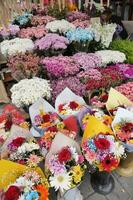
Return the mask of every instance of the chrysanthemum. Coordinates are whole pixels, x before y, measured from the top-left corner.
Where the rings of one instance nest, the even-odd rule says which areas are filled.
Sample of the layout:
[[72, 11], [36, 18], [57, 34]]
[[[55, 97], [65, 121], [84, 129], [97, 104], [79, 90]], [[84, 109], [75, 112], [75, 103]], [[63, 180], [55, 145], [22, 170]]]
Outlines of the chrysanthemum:
[[63, 174], [59, 174], [55, 175], [49, 179], [50, 181], [51, 187], [54, 187], [56, 191], [60, 189], [62, 193], [63, 192], [65, 191], [63, 190], [67, 190], [71, 188], [71, 175], [70, 177], [69, 173], [65, 173]]
[[78, 184], [81, 180], [84, 173], [80, 165], [76, 165], [78, 166], [74, 166], [72, 170], [72, 176], [75, 183]]
[[113, 152], [116, 157], [121, 157], [124, 153], [124, 148], [119, 142], [115, 142], [115, 143], [112, 149], [112, 154]]

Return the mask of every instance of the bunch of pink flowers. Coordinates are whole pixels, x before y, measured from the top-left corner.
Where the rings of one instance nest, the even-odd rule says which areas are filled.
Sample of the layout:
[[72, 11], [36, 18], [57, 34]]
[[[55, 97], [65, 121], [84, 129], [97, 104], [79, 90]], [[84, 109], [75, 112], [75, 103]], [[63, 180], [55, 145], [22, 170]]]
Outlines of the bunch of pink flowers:
[[71, 11], [73, 12], [69, 12], [67, 15], [67, 20], [70, 22], [72, 22], [78, 19], [81, 21], [88, 20], [89, 18], [89, 16], [85, 13], [77, 11]]
[[93, 68], [95, 69], [91, 68], [85, 71], [80, 72], [77, 76], [81, 81], [81, 82], [85, 83], [90, 79], [97, 80], [101, 80], [102, 76], [103, 75], [99, 72], [101, 71], [98, 71], [98, 69]]
[[123, 84], [117, 87], [116, 86], [116, 90], [123, 94], [124, 95], [130, 100], [133, 101], [133, 82], [130, 82]]
[[81, 28], [87, 28], [91, 25], [90, 24], [89, 20], [86, 20], [82, 21], [79, 19], [76, 20], [71, 23], [74, 24], [74, 25], [77, 29], [78, 27]]
[[51, 16], [45, 15], [47, 16], [45, 16], [36, 15], [32, 17], [31, 20], [31, 24], [34, 26], [42, 25], [46, 25], [47, 23], [55, 20], [56, 19]]

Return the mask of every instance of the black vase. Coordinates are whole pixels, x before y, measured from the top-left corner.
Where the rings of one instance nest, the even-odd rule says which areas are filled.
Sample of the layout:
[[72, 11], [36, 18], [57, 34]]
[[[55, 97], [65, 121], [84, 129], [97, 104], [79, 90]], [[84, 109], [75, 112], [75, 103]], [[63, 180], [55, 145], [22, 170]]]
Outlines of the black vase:
[[115, 183], [113, 178], [111, 174], [111, 173], [106, 172], [102, 172], [96, 171], [95, 173], [91, 175], [91, 185], [95, 192], [105, 195], [109, 194], [114, 188]]

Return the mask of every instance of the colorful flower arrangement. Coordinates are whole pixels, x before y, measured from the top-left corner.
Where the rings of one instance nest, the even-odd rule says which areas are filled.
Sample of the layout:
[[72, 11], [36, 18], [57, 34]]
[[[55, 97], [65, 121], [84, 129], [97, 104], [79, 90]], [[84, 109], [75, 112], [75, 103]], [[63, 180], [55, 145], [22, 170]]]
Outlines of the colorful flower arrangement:
[[87, 53], [81, 52], [83, 53], [77, 53], [73, 55], [73, 57], [76, 63], [77, 63], [85, 70], [89, 70], [91, 68], [95, 68], [101, 65], [101, 60], [100, 56], [97, 55], [93, 53]]
[[19, 33], [20, 29], [19, 26], [10, 24], [7, 29], [3, 27], [0, 29], [0, 35], [4, 38], [10, 36], [15, 36]]
[[21, 27], [29, 25], [31, 20], [32, 14], [28, 13], [24, 13], [24, 14], [16, 16], [14, 20], [13, 19], [13, 24], [19, 25]]
[[77, 62], [77, 65], [76, 63], [72, 57], [65, 56], [59, 55], [61, 56], [53, 57], [49, 58], [47, 57], [42, 60], [42, 64], [44, 65], [44, 69], [46, 68], [48, 74], [50, 78], [57, 78], [66, 77], [70, 75], [74, 75], [78, 72], [79, 72], [80, 67]]
[[82, 144], [82, 148], [84, 155], [86, 159], [89, 163], [91, 165], [95, 168], [98, 168], [100, 172], [101, 171], [105, 171], [109, 172], [117, 168], [119, 164], [120, 160], [121, 157], [124, 156], [124, 148], [119, 142], [115, 141], [115, 137], [113, 135], [109, 135], [107, 132], [106, 134], [101, 132], [100, 133], [92, 138], [90, 138], [83, 140]]
[[89, 16], [85, 13], [78, 11], [71, 11], [73, 12], [68, 12], [67, 15], [67, 20], [70, 22], [72, 22], [78, 19], [81, 21], [88, 20], [89, 18]]
[[30, 170], [32, 171], [27, 171], [25, 172], [21, 175], [16, 178], [15, 182], [9, 185], [8, 186], [6, 190], [3, 195], [4, 199], [5, 200], [20, 200], [29, 199], [44, 200], [48, 200], [49, 198], [48, 185], [47, 180], [44, 179], [46, 178], [42, 178], [40, 174], [38, 172], [34, 171]]
[[52, 155], [49, 160], [48, 163], [47, 167], [50, 173], [49, 178], [50, 184], [52, 188], [53, 186], [56, 191], [58, 190], [62, 192], [64, 192], [78, 185], [79, 185], [83, 178], [85, 169], [84, 163], [84, 159], [82, 155], [78, 153], [75, 147], [64, 146], [58, 153]]
[[47, 30], [45, 29], [43, 25], [39, 25], [36, 27], [30, 27], [21, 29], [19, 33], [19, 37], [22, 38], [32, 38], [30, 39], [40, 38], [46, 35], [47, 34]]
[[11, 94], [12, 103], [18, 107], [28, 106], [32, 104], [40, 98], [43, 97], [47, 99], [49, 99], [51, 96], [51, 88], [49, 82], [49, 81], [39, 78], [35, 77], [32, 79], [24, 79], [22, 80], [18, 83], [13, 85], [13, 86], [11, 89], [12, 96]]
[[67, 102], [66, 104], [60, 104], [58, 107], [58, 111], [60, 115], [76, 115], [82, 107], [84, 105], [80, 105], [78, 102], [74, 101], [69, 101], [71, 102]]
[[133, 83], [132, 82], [128, 82], [126, 83], [121, 85], [117, 87], [116, 86], [116, 90], [123, 94], [124, 95], [129, 99], [132, 101], [133, 101]]
[[117, 25], [115, 24], [110, 23], [112, 24], [101, 25], [100, 23], [95, 23], [93, 24], [92, 24], [91, 28], [94, 33], [94, 39], [96, 42], [100, 42], [102, 46], [102, 47], [107, 48], [108, 48], [111, 42], [112, 42], [113, 36], [116, 30]]
[[69, 40], [66, 38], [57, 34], [51, 33], [47, 34], [44, 38], [43, 36], [39, 41], [38, 39], [35, 43], [36, 48], [42, 51], [46, 52], [48, 52], [44, 54], [52, 53], [51, 54], [51, 55], [57, 52], [57, 53], [61, 51], [61, 50], [65, 50], [67, 47], [69, 43]]
[[49, 30], [51, 32], [57, 33], [56, 32], [58, 33], [59, 31], [59, 33], [64, 34], [68, 31], [75, 28], [75, 26], [71, 23], [70, 23], [67, 21], [63, 19], [61, 20], [57, 20], [50, 22], [48, 22], [45, 28]]
[[31, 78], [37, 76], [40, 70], [39, 61], [40, 63], [40, 58], [34, 54], [26, 52], [25, 54], [19, 53], [16, 55], [11, 56], [8, 58], [8, 62], [7, 64], [10, 70], [11, 70], [12, 76], [14, 79], [19, 80], [27, 78]]
[[24, 138], [26, 137], [18, 137], [16, 138], [11, 140], [7, 146], [7, 148], [8, 156], [9, 160], [22, 164], [30, 166], [35, 166], [40, 163], [43, 159], [40, 151], [40, 147], [34, 139], [29, 139], [31, 140]]
[[86, 86], [80, 82], [79, 78], [75, 77], [68, 77], [66, 78], [52, 81], [51, 88], [52, 86], [52, 95], [53, 103], [54, 101], [59, 94], [67, 87], [70, 89], [76, 94], [80, 96], [84, 96], [85, 94], [85, 90]]
[[7, 40], [4, 41], [0, 44], [1, 52], [5, 57], [13, 55], [20, 53], [25, 53], [27, 51], [32, 51], [34, 48], [34, 42], [33, 44], [32, 40], [28, 39], [24, 39], [16, 38], [15, 39]]
[[97, 50], [96, 55], [100, 56], [102, 61], [102, 65], [105, 66], [108, 64], [115, 63], [123, 63], [126, 59], [126, 58], [125, 54], [120, 52], [120, 51], [105, 50], [100, 50], [102, 51], [98, 51]]
[[33, 17], [32, 15], [31, 22], [32, 26], [34, 26], [43, 25], [43, 26], [50, 22], [55, 20], [55, 18], [51, 16], [45, 15], [47, 16], [34, 15]]

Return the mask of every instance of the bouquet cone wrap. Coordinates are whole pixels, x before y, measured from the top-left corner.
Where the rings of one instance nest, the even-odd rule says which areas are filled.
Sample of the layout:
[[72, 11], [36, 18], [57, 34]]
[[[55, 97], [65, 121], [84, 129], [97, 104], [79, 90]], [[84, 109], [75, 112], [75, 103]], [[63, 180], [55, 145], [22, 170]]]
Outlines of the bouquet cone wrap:
[[[24, 165], [18, 164], [10, 161], [4, 160], [0, 160], [0, 188], [1, 190], [5, 190], [9, 184], [11, 184], [15, 182], [15, 180], [25, 172], [27, 171], [31, 171], [32, 169], [28, 167], [27, 167]], [[45, 178], [43, 173], [41, 169], [40, 168], [36, 168], [36, 170], [34, 167], [34, 171], [35, 171], [40, 175], [41, 175], [42, 178]]]
[[133, 102], [132, 102], [125, 96], [116, 90], [112, 88], [111, 88], [109, 92], [109, 96], [107, 101], [106, 103], [106, 107], [108, 111], [117, 107], [121, 105], [133, 106]]
[[89, 118], [87, 126], [84, 132], [82, 141], [86, 139], [91, 138], [95, 136], [101, 132], [105, 134], [108, 133], [113, 134], [113, 131], [101, 121], [95, 117], [94, 116], [90, 116], [90, 118]]
[[[116, 124], [118, 124], [122, 121], [129, 122], [133, 123], [133, 113], [123, 108], [118, 108], [117, 112], [116, 113], [115, 117], [112, 123], [112, 127], [114, 131], [115, 134], [115, 128], [114, 128]], [[133, 144], [127, 144], [123, 142], [124, 147], [126, 148], [128, 152], [133, 152]]]

